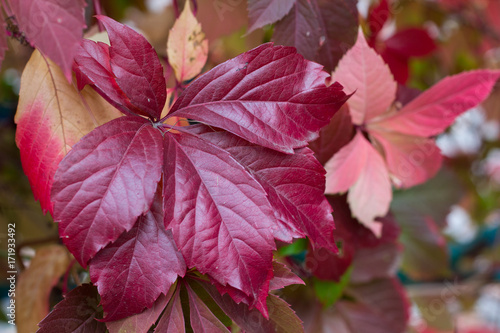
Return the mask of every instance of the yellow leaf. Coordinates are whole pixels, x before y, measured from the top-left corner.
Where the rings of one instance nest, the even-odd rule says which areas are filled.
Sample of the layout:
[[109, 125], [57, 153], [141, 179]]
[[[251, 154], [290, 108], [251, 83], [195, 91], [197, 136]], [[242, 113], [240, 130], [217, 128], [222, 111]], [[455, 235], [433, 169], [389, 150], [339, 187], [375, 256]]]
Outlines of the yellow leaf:
[[60, 278], [66, 271], [70, 263], [70, 255], [64, 246], [58, 245], [50, 245], [38, 249], [35, 256], [32, 260], [29, 268], [19, 275], [16, 287], [16, 295], [15, 299], [16, 309], [16, 322], [18, 333], [31, 332], [35, 332], [38, 328], [37, 324], [49, 313], [49, 298], [52, 288], [56, 285]]
[[50, 192], [55, 172], [59, 163], [75, 143], [82, 137], [96, 127], [121, 115], [121, 113], [107, 102], [88, 86], [81, 93], [72, 85], [68, 83], [59, 67], [49, 60], [44, 58], [39, 52], [35, 51], [24, 69], [21, 79], [20, 97], [15, 120], [17, 124], [16, 137], [16, 142], [20, 150], [23, 169], [30, 182], [35, 199], [39, 200], [44, 212], [53, 210], [50, 198]]
[[193, 78], [200, 73], [207, 59], [208, 51], [208, 43], [199, 23], [194, 16], [190, 8], [190, 1], [186, 1], [184, 9], [172, 28], [170, 32], [167, 44], [167, 53], [169, 62], [175, 73], [177, 81], [181, 82], [189, 80]]

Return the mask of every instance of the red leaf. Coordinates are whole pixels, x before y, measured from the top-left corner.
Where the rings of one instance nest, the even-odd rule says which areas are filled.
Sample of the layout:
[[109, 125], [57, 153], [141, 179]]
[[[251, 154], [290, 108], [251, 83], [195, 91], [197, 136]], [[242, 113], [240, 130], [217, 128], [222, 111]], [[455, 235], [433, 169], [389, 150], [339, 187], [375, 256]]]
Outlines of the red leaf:
[[170, 300], [165, 310], [165, 311], [161, 317], [155, 330], [155, 332], [162, 333], [185, 333], [185, 324], [181, 301], [180, 296], [180, 288], [181, 287], [177, 286], [175, 293]]
[[228, 295], [221, 295], [216, 288], [207, 283], [202, 283], [203, 288], [207, 291], [217, 304], [242, 330], [249, 332], [276, 333], [299, 333], [303, 332], [302, 323], [295, 313], [286, 302], [274, 295], [270, 295], [267, 299], [267, 307], [269, 310], [269, 319], [267, 319], [260, 313], [256, 309], [250, 310], [248, 306], [242, 303], [238, 304], [233, 301]]
[[395, 275], [399, 267], [400, 259], [401, 246], [395, 243], [390, 243], [380, 244], [379, 246], [370, 248], [361, 248], [356, 251], [353, 260], [353, 269], [350, 278], [350, 282], [355, 284], [368, 282], [377, 279], [390, 277]]
[[294, 4], [296, 0], [270, 0], [248, 0], [248, 6], [249, 26], [247, 30], [249, 33], [268, 24], [273, 23], [281, 19], [290, 11]]
[[344, 146], [351, 141], [355, 133], [350, 114], [349, 108], [347, 104], [344, 104], [341, 108], [332, 118], [329, 124], [322, 128], [320, 132], [320, 136], [317, 140], [310, 142], [309, 147], [313, 150], [318, 161], [323, 165]]
[[272, 271], [272, 251], [274, 247], [272, 234], [275, 220], [265, 193], [260, 184], [224, 150], [187, 133], [177, 134], [165, 134], [164, 194], [165, 226], [172, 229], [175, 241], [183, 255], [189, 268], [194, 266], [202, 273], [206, 273], [223, 285], [228, 284], [250, 296], [253, 301], [252, 305], [258, 302], [263, 294], [267, 297], [268, 273]]
[[149, 212], [139, 218], [134, 227], [129, 231], [121, 235], [114, 243], [110, 244], [96, 254], [89, 264], [91, 281], [96, 285], [101, 296], [101, 304], [105, 312], [104, 321], [112, 321], [121, 319], [140, 312], [145, 308], [150, 308], [161, 294], [166, 295], [171, 285], [176, 281], [178, 276], [184, 276], [186, 269], [184, 261], [173, 240], [171, 231], [166, 231], [163, 225], [163, 214], [161, 204], [161, 198], [155, 200]]
[[131, 102], [141, 110], [143, 114], [149, 116], [154, 119], [159, 119], [166, 100], [166, 84], [163, 72], [163, 68], [154, 49], [144, 37], [130, 28], [111, 19], [105, 16], [98, 16], [98, 18], [105, 27], [108, 33], [111, 45], [109, 53], [110, 55], [112, 71], [116, 78], [117, 83], [126, 95], [130, 98]]
[[52, 311], [39, 323], [40, 329], [36, 332], [41, 333], [66, 332], [85, 332], [106, 333], [106, 327], [104, 323], [97, 320], [99, 316], [98, 305], [99, 305], [97, 288], [89, 284], [85, 284], [76, 288], [66, 295], [64, 300], [58, 303]]
[[83, 89], [86, 84], [90, 85], [104, 98], [123, 113], [131, 115], [134, 113], [141, 114], [141, 111], [134, 106], [118, 85], [112, 72], [108, 45], [101, 42], [95, 42], [90, 40], [84, 39], [81, 43], [80, 47], [77, 51], [73, 68], [75, 72], [79, 89]]
[[190, 84], [172, 107], [170, 115], [194, 119], [210, 125], [222, 128], [251, 142], [276, 150], [292, 153], [294, 148], [304, 147], [308, 142], [317, 138], [319, 129], [328, 123], [333, 115], [347, 99], [339, 83], [325, 87], [326, 73], [321, 71], [321, 66], [305, 60], [292, 48], [264, 44], [216, 67]]
[[308, 148], [296, 150], [294, 155], [281, 154], [274, 151], [248, 142], [226, 132], [217, 132], [211, 131], [206, 127], [198, 127], [195, 132], [201, 133], [202, 138], [213, 143], [229, 152], [236, 161], [245, 167], [262, 186], [266, 192], [279, 226], [275, 231], [274, 237], [286, 242], [290, 242], [295, 238], [301, 238], [307, 235], [316, 245], [329, 248], [332, 252], [337, 250], [333, 238], [332, 233], [334, 226], [330, 207], [324, 196], [324, 169], [316, 160]]
[[221, 332], [230, 332], [210, 310], [189, 286], [186, 284], [187, 289], [188, 293], [190, 310], [190, 322], [194, 332], [208, 332], [212, 333]]
[[102, 248], [109, 243], [115, 241], [122, 232], [130, 230], [140, 215], [148, 211], [153, 201], [157, 183], [161, 176], [162, 137], [159, 131], [150, 126], [150, 122], [138, 117], [123, 117], [111, 121], [97, 128], [82, 139], [61, 162], [55, 175], [52, 191], [52, 199], [54, 203], [54, 220], [59, 223], [59, 233], [65, 244], [82, 266], [86, 266], [87, 262]]
[[385, 117], [373, 123], [373, 125], [408, 135], [427, 137], [439, 134], [449, 127], [456, 117], [467, 110], [481, 103], [490, 93], [494, 85], [500, 76], [500, 71], [486, 70], [477, 70], [459, 74], [445, 78], [426, 91], [421, 94], [406, 105], [399, 111], [390, 116]]
[[284, 264], [274, 261], [273, 264], [273, 277], [270, 282], [269, 289], [274, 290], [281, 289], [287, 286], [294, 284], [305, 284], [303, 280], [297, 276]]
[[279, 44], [296, 47], [299, 53], [307, 59], [321, 63], [327, 71], [332, 71], [336, 66], [339, 60], [348, 48], [355, 43], [358, 26], [358, 14], [356, 5], [356, 1], [350, 0], [333, 1], [329, 0], [296, 0], [295, 6], [292, 9], [282, 20], [276, 23], [273, 38]]
[[348, 291], [349, 295], [355, 298], [357, 302], [341, 301], [336, 304], [337, 310], [348, 323], [353, 332], [394, 333], [399, 333], [405, 330], [409, 316], [409, 309], [410, 305], [402, 285], [395, 278], [379, 279], [366, 284], [352, 286]]
[[[125, 332], [144, 333], [148, 333], [151, 327], [159, 318], [176, 289], [173, 285], [166, 296], [161, 294], [155, 302], [152, 307], [139, 314], [128, 317], [121, 320], [105, 323], [110, 333], [121, 333]], [[157, 332], [163, 332], [162, 330]]]
[[11, 8], [21, 31], [24, 32], [31, 44], [61, 67], [68, 81], [71, 82], [71, 69], [74, 56], [79, 43], [83, 36], [82, 30], [86, 27], [84, 13], [85, 1], [81, 0], [72, 1], [46, 0], [10, 0]]
[[436, 49], [436, 45], [426, 29], [418, 28], [408, 28], [406, 29], [400, 30], [384, 42], [387, 50], [398, 55], [406, 58], [413, 57], [420, 57], [428, 55]]
[[374, 6], [370, 11], [368, 15], [367, 21], [369, 26], [370, 34], [370, 44], [372, 47], [379, 33], [387, 21], [391, 16], [391, 9], [389, 6], [388, 0], [380, 0], [379, 3]]
[[8, 48], [7, 36], [5, 33], [5, 32], [7, 29], [7, 25], [5, 21], [1, 21], [3, 22], [0, 22], [0, 31], [3, 33], [0, 33], [0, 66], [4, 58], [6, 52]]

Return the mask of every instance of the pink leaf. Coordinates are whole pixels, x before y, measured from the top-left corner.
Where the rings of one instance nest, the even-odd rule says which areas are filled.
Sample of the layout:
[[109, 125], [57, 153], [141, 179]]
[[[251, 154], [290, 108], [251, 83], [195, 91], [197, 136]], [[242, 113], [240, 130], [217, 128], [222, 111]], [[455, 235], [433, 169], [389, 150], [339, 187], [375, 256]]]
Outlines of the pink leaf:
[[484, 100], [490, 93], [494, 85], [500, 76], [500, 71], [486, 70], [476, 70], [444, 78], [432, 87], [418, 96], [400, 110], [392, 115], [373, 122], [376, 126], [409, 135], [425, 137], [433, 136], [439, 134], [452, 124], [456, 117], [471, 108], [476, 106]]
[[132, 103], [146, 115], [154, 119], [159, 119], [166, 100], [166, 85], [163, 72], [163, 68], [154, 49], [144, 37], [130, 28], [111, 19], [105, 16], [98, 16], [99, 21], [104, 25], [109, 35], [111, 46], [109, 51], [112, 71], [116, 78], [117, 83], [125, 94], [129, 97]]
[[375, 140], [376, 146], [380, 147], [380, 153], [385, 156], [387, 166], [393, 181], [398, 187], [407, 188], [417, 185], [426, 181], [434, 176], [440, 168], [442, 163], [442, 156], [440, 150], [436, 145], [433, 139], [405, 135], [394, 132], [380, 132], [373, 129], [370, 133], [371, 137]]
[[79, 43], [83, 36], [82, 30], [86, 27], [84, 13], [85, 1], [81, 0], [70, 1], [48, 0], [13, 0], [9, 3], [19, 25], [20, 30], [24, 32], [31, 44], [61, 67], [68, 81], [71, 82], [71, 69], [74, 56]]
[[380, 235], [381, 231], [381, 223], [373, 221], [376, 217], [385, 216], [389, 208], [389, 205], [392, 198], [392, 191], [389, 177], [386, 165], [382, 157], [365, 138], [362, 133], [358, 131], [353, 140], [336, 154], [332, 158], [325, 166], [327, 171], [326, 188], [326, 193], [334, 193], [345, 192], [349, 188], [348, 201], [353, 214], [358, 220], [373, 231], [376, 235]]
[[354, 93], [349, 100], [348, 103], [353, 123], [359, 125], [366, 123], [387, 111], [393, 102], [396, 95], [397, 85], [388, 67], [383, 60], [367, 43], [361, 29], [360, 28], [356, 44], [344, 55], [339, 64], [332, 77], [335, 80], [339, 82], [344, 86], [347, 93]]
[[272, 271], [273, 231], [275, 220], [264, 190], [254, 178], [225, 151], [218, 147], [187, 133], [177, 134], [168, 133], [165, 137], [164, 192], [165, 227], [172, 228], [175, 240], [189, 267], [195, 267], [202, 273], [206, 273], [223, 285], [227, 284], [240, 290], [251, 297], [254, 303], [259, 301], [268, 284], [267, 274]]
[[328, 123], [333, 115], [347, 99], [339, 84], [325, 85], [327, 74], [321, 71], [321, 66], [305, 60], [292, 48], [275, 46], [264, 44], [218, 66], [206, 73], [189, 85], [173, 106], [170, 115], [194, 119], [212, 126], [222, 128], [251, 142], [276, 150], [292, 153], [294, 148], [304, 147], [308, 142], [317, 138], [319, 129]]
[[140, 215], [148, 211], [153, 201], [157, 183], [160, 179], [162, 155], [162, 137], [160, 132], [152, 127], [149, 121], [138, 117], [123, 117], [111, 121], [97, 128], [82, 139], [61, 162], [55, 175], [52, 190], [52, 199], [54, 203], [54, 220], [59, 222], [59, 233], [65, 244], [82, 266], [86, 266], [87, 262], [102, 248], [109, 243], [115, 241], [122, 232], [130, 230]]
[[190, 323], [192, 327], [194, 332], [208, 332], [212, 333], [221, 332], [230, 332], [210, 310], [188, 285], [186, 285], [188, 293], [190, 310]]
[[110, 244], [96, 254], [89, 264], [91, 281], [97, 286], [105, 314], [104, 321], [115, 321], [139, 313], [146, 308], [150, 308], [162, 293], [166, 295], [171, 285], [176, 281], [178, 276], [184, 276], [186, 269], [184, 261], [173, 240], [171, 231], [166, 231], [163, 225], [163, 215], [160, 196], [153, 204], [150, 211], [140, 217], [133, 228], [119, 237], [114, 243]]
[[294, 4], [296, 0], [270, 0], [248, 0], [249, 23], [248, 32], [249, 33], [268, 24], [270, 24], [280, 20], [290, 11]]
[[296, 150], [294, 155], [283, 154], [248, 142], [226, 132], [214, 132], [205, 127], [197, 128], [197, 132], [206, 131], [202, 134], [202, 138], [211, 142], [228, 151], [241, 165], [245, 166], [262, 186], [266, 192], [279, 226], [275, 231], [274, 237], [286, 242], [290, 242], [295, 238], [301, 238], [307, 235], [317, 245], [329, 248], [332, 251], [336, 251], [332, 233], [334, 226], [330, 207], [324, 196], [324, 169], [316, 160], [309, 149]]
[[155, 332], [168, 333], [185, 333], [185, 323], [180, 296], [180, 288], [181, 287], [177, 286], [175, 293], [170, 300], [165, 310], [165, 311], [161, 317], [155, 330]]
[[57, 304], [54, 308], [39, 324], [40, 328], [37, 332], [42, 333], [65, 332], [85, 332], [106, 333], [106, 325], [102, 322], [98, 321], [99, 311], [98, 309], [99, 305], [97, 288], [89, 284], [84, 284], [70, 291], [65, 297], [64, 300]]

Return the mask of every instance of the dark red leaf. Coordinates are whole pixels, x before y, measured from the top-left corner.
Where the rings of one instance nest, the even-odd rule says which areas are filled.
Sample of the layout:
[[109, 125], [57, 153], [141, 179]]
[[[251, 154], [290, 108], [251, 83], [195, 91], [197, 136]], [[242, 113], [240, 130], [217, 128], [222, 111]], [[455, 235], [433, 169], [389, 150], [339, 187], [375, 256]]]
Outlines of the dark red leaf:
[[185, 333], [185, 324], [181, 301], [180, 296], [180, 288], [181, 287], [177, 286], [175, 293], [170, 300], [162, 316], [159, 321], [157, 326], [154, 332], [163, 333]]
[[202, 283], [203, 288], [205, 289], [224, 312], [243, 330], [250, 333], [256, 332], [263, 333], [298, 333], [303, 332], [302, 323], [300, 319], [295, 314], [288, 304], [275, 295], [270, 295], [267, 299], [267, 307], [269, 311], [269, 319], [267, 319], [260, 313], [256, 309], [250, 310], [248, 306], [242, 303], [238, 304], [233, 301], [228, 295], [221, 295], [215, 287], [207, 283]]
[[395, 243], [387, 243], [371, 248], [359, 248], [355, 253], [352, 264], [353, 268], [350, 278], [350, 283], [365, 283], [376, 279], [394, 276], [398, 268], [400, 261], [400, 253], [402, 249], [399, 245]]
[[194, 119], [209, 125], [222, 128], [251, 142], [276, 150], [292, 153], [294, 148], [304, 147], [308, 142], [317, 138], [319, 129], [328, 123], [333, 115], [348, 98], [342, 91], [342, 86], [336, 83], [326, 87], [325, 80], [328, 75], [321, 70], [321, 66], [305, 60], [293, 48], [277, 46], [268, 43], [240, 55], [214, 68], [189, 85], [173, 106], [170, 115]]
[[106, 324], [97, 320], [100, 316], [98, 308], [99, 304], [99, 296], [96, 287], [89, 284], [85, 284], [76, 288], [66, 295], [64, 300], [58, 303], [55, 307], [39, 324], [40, 328], [37, 333], [85, 333], [89, 332], [96, 333], [106, 333]]
[[387, 50], [391, 52], [407, 58], [412, 57], [421, 57], [429, 54], [436, 49], [436, 45], [434, 41], [426, 30], [421, 28], [408, 28], [399, 31], [385, 41], [385, 46]]
[[337, 1], [325, 0], [297, 0], [295, 5], [292, 9], [289, 14], [276, 24], [273, 39], [279, 44], [296, 47], [299, 53], [307, 59], [318, 62], [326, 67], [325, 69], [330, 72], [335, 68], [338, 62], [343, 55], [354, 43], [356, 39], [358, 28], [358, 13], [356, 5], [357, 1], [349, 0], [341, 0]]
[[342, 244], [341, 249], [338, 253], [334, 253], [324, 248], [309, 249], [305, 262], [306, 268], [316, 277], [322, 280], [330, 280], [339, 282], [341, 278], [350, 266], [351, 265], [356, 248], [348, 242], [344, 241]]
[[104, 25], [108, 33], [111, 45], [109, 53], [111, 61], [111, 68], [117, 83], [124, 93], [129, 97], [131, 101], [138, 109], [142, 111], [141, 114], [146, 115], [154, 119], [159, 119], [166, 101], [166, 84], [163, 72], [163, 68], [160, 62], [155, 50], [143, 36], [132, 29], [105, 16], [98, 16], [99, 21]]
[[172, 229], [175, 241], [186, 261], [188, 267], [195, 267], [202, 273], [207, 274], [223, 285], [227, 284], [242, 291], [252, 299], [252, 305], [257, 304], [266, 295], [269, 282], [268, 272], [272, 272], [273, 228], [275, 228], [275, 220], [264, 190], [258, 182], [239, 164], [233, 159], [229, 153], [208, 142], [187, 133], [176, 134], [168, 133], [165, 135], [164, 186], [165, 227]]
[[340, 149], [351, 141], [355, 133], [348, 105], [344, 104], [341, 108], [332, 118], [329, 124], [321, 129], [319, 138], [308, 145], [314, 151], [315, 156], [322, 165], [325, 165], [332, 156], [337, 153]]
[[167, 304], [171, 298], [176, 288], [172, 286], [167, 295], [161, 294], [155, 302], [152, 307], [139, 314], [128, 317], [121, 320], [105, 323], [110, 333], [122, 333], [126, 332], [143, 333], [148, 333], [151, 327], [158, 319], [165, 309]]
[[227, 132], [215, 132], [206, 127], [198, 126], [195, 130], [203, 139], [207, 140], [229, 152], [236, 161], [245, 167], [262, 186], [268, 195], [268, 199], [273, 208], [274, 214], [278, 222], [278, 227], [275, 231], [274, 237], [285, 242], [290, 242], [295, 238], [301, 238], [307, 235], [316, 245], [328, 248], [332, 251], [336, 251], [332, 233], [334, 226], [331, 214], [332, 210], [324, 196], [324, 169], [317, 161], [310, 150], [306, 148], [296, 150], [294, 155], [283, 154], [248, 142]]
[[224, 325], [210, 310], [189, 286], [186, 284], [187, 289], [188, 293], [190, 310], [190, 321], [193, 332], [197, 333], [206, 332], [214, 333], [219, 332], [230, 332]]
[[3, 22], [0, 22], [0, 29], [1, 33], [0, 34], [0, 66], [4, 58], [6, 50], [8, 49], [7, 36], [5, 33], [7, 28], [5, 21], [1, 21]]
[[31, 44], [61, 67], [67, 79], [71, 82], [71, 69], [75, 53], [83, 36], [82, 30], [86, 27], [85, 23], [84, 10], [86, 4], [84, 0], [67, 1], [53, 0], [10, 0], [10, 5], [20, 29], [24, 33]]
[[249, 0], [248, 3], [249, 21], [248, 34], [254, 30], [275, 22], [279, 20], [288, 13], [294, 4], [296, 0], [270, 0]]
[[153, 201], [157, 183], [160, 179], [163, 153], [161, 133], [150, 125], [150, 121], [137, 117], [122, 117], [113, 120], [97, 128], [77, 143], [61, 162], [55, 175], [52, 190], [52, 200], [54, 204], [54, 220], [59, 223], [59, 233], [65, 244], [82, 266], [86, 266], [87, 262], [103, 247], [117, 239], [120, 234], [131, 229], [138, 217], [148, 211]]
[[378, 280], [365, 284], [349, 287], [347, 292], [350, 296], [355, 298], [357, 302], [345, 301], [341, 301], [336, 304], [336, 308], [351, 329], [349, 332], [392, 333], [397, 333], [404, 332], [409, 318], [409, 311], [410, 305], [402, 285], [394, 278], [387, 278]]
[[96, 285], [101, 296], [101, 304], [104, 310], [104, 321], [111, 321], [118, 320], [139, 313], [145, 308], [150, 308], [157, 298], [162, 294], [166, 295], [171, 285], [176, 281], [178, 276], [184, 276], [186, 269], [184, 261], [173, 240], [171, 231], [164, 228], [163, 223], [163, 215], [161, 197], [155, 200], [149, 212], [139, 218], [134, 227], [129, 231], [121, 235], [114, 243], [110, 244], [96, 254], [89, 264], [91, 281]]
[[77, 51], [73, 67], [77, 80], [78, 88], [83, 89], [86, 84], [90, 85], [104, 98], [111, 104], [124, 113], [131, 115], [134, 113], [141, 114], [141, 111], [134, 106], [118, 85], [112, 72], [108, 45], [104, 43], [84, 39], [81, 43], [80, 47]]

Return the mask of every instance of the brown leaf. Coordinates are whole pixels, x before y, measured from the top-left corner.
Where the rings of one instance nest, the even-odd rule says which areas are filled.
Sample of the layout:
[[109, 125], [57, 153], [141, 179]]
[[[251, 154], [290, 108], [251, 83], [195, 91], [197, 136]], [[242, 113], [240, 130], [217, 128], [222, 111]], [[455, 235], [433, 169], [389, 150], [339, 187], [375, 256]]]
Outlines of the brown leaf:
[[49, 245], [38, 249], [35, 256], [32, 260], [29, 268], [22, 272], [19, 276], [16, 288], [16, 295], [15, 299], [16, 303], [17, 315], [16, 321], [18, 332], [35, 332], [38, 328], [37, 324], [49, 313], [49, 297], [53, 286], [58, 282], [60, 277], [64, 274], [70, 262], [70, 255], [64, 246], [58, 245]]

